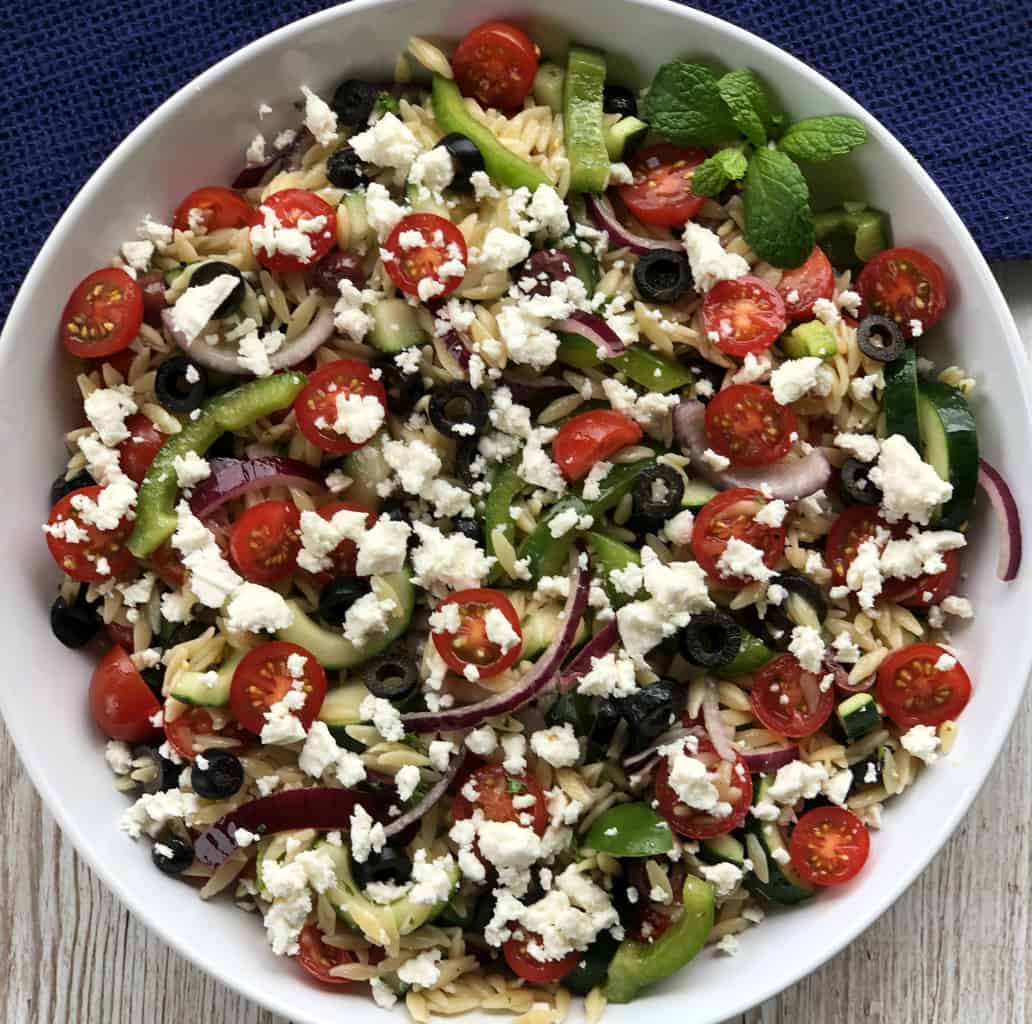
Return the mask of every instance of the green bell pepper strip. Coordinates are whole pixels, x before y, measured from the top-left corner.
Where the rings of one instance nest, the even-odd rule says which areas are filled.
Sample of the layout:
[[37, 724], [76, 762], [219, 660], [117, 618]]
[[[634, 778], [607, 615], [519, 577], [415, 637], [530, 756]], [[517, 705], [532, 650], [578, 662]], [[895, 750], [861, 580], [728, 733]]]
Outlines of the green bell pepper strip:
[[601, 932], [590, 946], [583, 952], [574, 968], [559, 981], [562, 987], [577, 995], [586, 996], [604, 981], [608, 967], [619, 946], [619, 942], [608, 932]]
[[606, 64], [602, 54], [582, 47], [571, 46], [568, 55], [564, 92], [564, 138], [566, 153], [570, 163], [570, 191], [600, 193], [607, 187], [610, 173], [610, 162], [603, 130], [603, 91], [606, 74]]
[[824, 359], [834, 358], [838, 353], [837, 341], [829, 328], [819, 320], [797, 324], [793, 329], [781, 337], [780, 346], [787, 357], [793, 359], [811, 356]]
[[632, 598], [615, 587], [611, 581], [609, 574], [615, 570], [623, 570], [632, 565], [640, 565], [640, 557], [638, 552], [621, 542], [597, 532], [589, 532], [586, 539], [596, 568], [596, 578], [600, 578], [613, 608], [618, 608], [629, 602]]
[[843, 207], [814, 214], [814, 225], [816, 241], [836, 268], [858, 268], [887, 247], [889, 243], [889, 219], [887, 214], [873, 209], [847, 210]]
[[608, 853], [617, 857], [643, 858], [664, 854], [673, 848], [673, 839], [669, 823], [645, 802], [632, 802], [613, 806], [597, 818], [587, 833], [582, 845], [595, 851]]
[[436, 121], [445, 134], [458, 132], [470, 139], [480, 151], [487, 173], [494, 182], [515, 189], [526, 186], [532, 193], [540, 185], [551, 185], [550, 179], [538, 168], [518, 156], [502, 145], [487, 128], [472, 117], [456, 84], [435, 74], [432, 87], [432, 105]]
[[559, 331], [560, 343], [557, 353], [557, 361], [578, 369], [592, 369], [604, 364], [624, 373], [631, 380], [652, 392], [667, 393], [683, 388], [693, 383], [694, 377], [690, 369], [672, 360], [644, 348], [633, 346], [623, 354], [603, 360], [599, 357], [597, 348], [588, 339]]
[[716, 671], [717, 676], [732, 677], [756, 671], [774, 657], [774, 652], [762, 641], [743, 629], [741, 646], [739, 652], [733, 660]]
[[290, 406], [305, 385], [306, 377], [302, 373], [290, 371], [259, 379], [212, 398], [203, 406], [197, 419], [186, 422], [180, 432], [169, 437], [154, 458], [138, 490], [135, 526], [128, 543], [129, 550], [138, 558], [146, 557], [159, 547], [176, 530], [177, 520], [174, 507], [178, 484], [173, 460], [193, 452], [201, 457], [225, 432], [241, 430], [263, 417]]
[[500, 468], [491, 481], [491, 489], [486, 500], [483, 511], [485, 550], [489, 556], [495, 556], [494, 536], [496, 531], [500, 529], [503, 535], [511, 544], [515, 544], [515, 526], [509, 512], [511, 507], [521, 493], [528, 488], [528, 484], [519, 476], [514, 465], [510, 464]]
[[644, 943], [624, 939], [608, 968], [605, 994], [610, 1003], [629, 1003], [643, 988], [672, 975], [686, 965], [703, 947], [714, 923], [714, 889], [706, 882], [689, 874], [683, 886], [683, 910], [680, 918], [654, 942]]

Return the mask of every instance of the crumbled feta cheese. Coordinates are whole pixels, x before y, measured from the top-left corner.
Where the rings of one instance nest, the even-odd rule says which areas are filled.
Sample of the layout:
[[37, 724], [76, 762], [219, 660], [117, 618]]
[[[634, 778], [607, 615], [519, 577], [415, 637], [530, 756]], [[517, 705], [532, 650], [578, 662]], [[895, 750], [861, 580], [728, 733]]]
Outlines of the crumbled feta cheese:
[[413, 861], [412, 875], [413, 885], [408, 897], [412, 903], [423, 905], [432, 905], [448, 901], [453, 886], [455, 863], [450, 854], [429, 861], [425, 850], [421, 849], [416, 851]]
[[405, 765], [397, 770], [395, 777], [395, 785], [400, 798], [403, 802], [407, 802], [415, 792], [420, 783], [421, 779], [419, 768], [413, 765]]
[[835, 651], [837, 659], [842, 663], [851, 664], [859, 660], [860, 654], [860, 649], [853, 640], [848, 632], [842, 631], [835, 636], [832, 645]]
[[146, 214], [136, 228], [137, 237], [141, 240], [149, 241], [155, 245], [159, 252], [172, 243], [174, 235], [173, 227], [155, 221], [150, 214]]
[[875, 461], [880, 453], [880, 443], [875, 436], [855, 433], [838, 433], [834, 440], [835, 446], [850, 453], [861, 462], [869, 463]]
[[105, 759], [111, 771], [117, 775], [127, 775], [132, 769], [132, 757], [130, 748], [126, 743], [116, 740], [109, 740], [105, 747]]
[[113, 448], [131, 435], [125, 424], [126, 417], [136, 412], [138, 407], [133, 397], [133, 390], [128, 385], [110, 388], [100, 388], [94, 391], [85, 399], [84, 406], [86, 417], [104, 445]]
[[373, 527], [364, 532], [359, 542], [356, 569], [358, 575], [363, 576], [399, 572], [404, 565], [411, 529], [407, 523], [395, 520], [382, 514]]
[[498, 743], [495, 731], [489, 724], [470, 731], [465, 738], [465, 744], [472, 753], [482, 757], [488, 757], [497, 750]]
[[121, 254], [126, 264], [134, 270], [141, 272], [147, 271], [155, 250], [154, 242], [144, 240], [142, 241], [126, 241], [121, 247]]
[[951, 484], [941, 479], [933, 467], [925, 462], [903, 435], [893, 435], [883, 441], [878, 464], [869, 472], [869, 479], [883, 491], [882, 512], [888, 522], [894, 523], [904, 519], [919, 525], [927, 524], [934, 510], [952, 497], [953, 489]]
[[710, 448], [706, 448], [702, 455], [702, 461], [713, 470], [720, 472], [728, 468], [730, 464], [730, 459], [716, 452]]
[[817, 357], [808, 356], [785, 361], [772, 372], [770, 382], [776, 402], [783, 405], [794, 403], [813, 391], [820, 393], [819, 385], [821, 380], [819, 372], [823, 365], [823, 361]]
[[[270, 257], [280, 253], [292, 256], [305, 265], [310, 262], [315, 252], [310, 234], [317, 234], [323, 228], [316, 228], [313, 223], [311, 232], [306, 231], [300, 226], [285, 227], [280, 221], [274, 209], [262, 203], [257, 210], [263, 217], [262, 223], [253, 225], [250, 229], [250, 240], [253, 251], [257, 255], [263, 251]], [[227, 279], [232, 281], [235, 288], [238, 279], [230, 275], [223, 275], [214, 279], [213, 283]], [[218, 302], [227, 297], [231, 287]], [[195, 290], [201, 289], [188, 289], [184, 296]], [[200, 286], [205, 289], [211, 286]]]
[[751, 544], [736, 537], [731, 537], [717, 561], [717, 567], [725, 576], [762, 582], [766, 582], [777, 574], [764, 563], [764, 552]]
[[741, 869], [730, 862], [721, 862], [713, 865], [705, 864], [700, 864], [699, 869], [703, 877], [715, 886], [717, 899], [729, 896], [738, 886], [743, 876]]
[[211, 470], [207, 460], [197, 455], [195, 451], [190, 450], [185, 456], [179, 455], [174, 456], [173, 465], [179, 488], [191, 488], [211, 475]]
[[455, 173], [454, 159], [444, 146], [437, 146], [422, 153], [413, 161], [409, 174], [409, 182], [421, 188], [420, 198], [428, 198], [421, 193], [439, 194], [452, 183]]
[[934, 727], [926, 725], [916, 725], [901, 736], [900, 741], [905, 750], [928, 765], [934, 764], [939, 758], [939, 740]]
[[364, 537], [367, 514], [347, 509], [340, 509], [329, 520], [316, 512], [305, 510], [300, 513], [300, 531], [301, 547], [297, 559], [298, 567], [312, 573], [327, 572], [332, 566], [332, 554], [342, 542], [349, 540], [359, 544]]
[[398, 1001], [398, 996], [388, 984], [378, 977], [375, 977], [370, 980], [370, 988], [373, 999], [377, 1006], [384, 1009], [391, 1009]]
[[302, 85], [301, 90], [305, 98], [305, 104], [304, 123], [320, 145], [326, 146], [332, 144], [337, 139], [337, 116], [330, 106], [310, 89], [307, 85]]
[[847, 768], [837, 772], [823, 784], [823, 793], [832, 803], [843, 807], [853, 782], [852, 772]]
[[385, 633], [391, 624], [391, 616], [398, 608], [397, 602], [390, 598], [381, 598], [375, 591], [362, 596], [348, 608], [344, 622], [343, 633], [345, 638], [357, 647], [362, 647], [372, 639]]
[[780, 499], [774, 499], [767, 502], [754, 517], [755, 523], [772, 527], [781, 527], [788, 512], [786, 503]]
[[788, 649], [791, 654], [795, 655], [803, 669], [808, 672], [815, 674], [821, 671], [825, 649], [825, 645], [819, 629], [804, 625], [800, 625], [793, 628]]
[[272, 745], [288, 745], [305, 740], [306, 734], [304, 726], [294, 713], [305, 705], [305, 693], [291, 690], [279, 701], [273, 704], [264, 714], [265, 723], [262, 728], [260, 738], [263, 744]]
[[486, 556], [476, 542], [461, 534], [455, 533], [445, 536], [439, 529], [417, 521], [413, 526], [419, 542], [412, 555], [412, 563], [414, 571], [413, 582], [427, 590], [467, 589], [480, 586], [495, 563], [495, 558]]
[[512, 774], [521, 774], [526, 768], [526, 760], [525, 755], [527, 744], [523, 734], [504, 734], [501, 739], [501, 743], [504, 753], [503, 766], [506, 771]]
[[432, 740], [428, 749], [428, 755], [433, 769], [442, 773], [446, 772], [449, 766], [452, 754], [455, 752], [455, 746], [452, 742], [444, 740]]
[[944, 651], [935, 662], [934, 666], [937, 671], [944, 672], [951, 670], [958, 664], [957, 659], [949, 653]]
[[379, 167], [395, 169], [407, 177], [414, 162], [421, 152], [420, 143], [410, 129], [393, 112], [388, 112], [365, 131], [352, 136], [349, 141], [351, 147], [361, 160]]
[[536, 731], [531, 738], [531, 748], [536, 755], [556, 768], [567, 767], [576, 764], [580, 757], [580, 745], [571, 724], [567, 723]]
[[298, 765], [302, 771], [316, 779], [321, 779], [327, 768], [336, 764], [339, 753], [338, 745], [324, 722], [317, 721], [312, 724], [298, 760]]
[[290, 627], [293, 622], [293, 614], [282, 595], [272, 589], [250, 582], [245, 582], [234, 591], [227, 607], [226, 628], [232, 631], [257, 632], [265, 631], [272, 632]]
[[530, 253], [531, 245], [527, 239], [499, 227], [493, 227], [488, 231], [481, 248], [480, 262], [489, 270], [506, 270], [524, 261]]
[[194, 516], [187, 502], [181, 501], [177, 507], [177, 528], [171, 539], [172, 547], [183, 556], [183, 564], [189, 574], [190, 589], [198, 601], [208, 607], [220, 609], [225, 602], [242, 584], [243, 580], [226, 562], [214, 537], [205, 525]]
[[922, 321], [918, 319], [911, 319], [909, 322], [909, 326], [912, 338], [916, 339], [922, 336], [924, 332], [924, 326]]
[[737, 278], [749, 273], [749, 265], [743, 257], [726, 251], [715, 233], [700, 225], [690, 221], [685, 224], [682, 242], [688, 257], [696, 289], [702, 294], [706, 293], [720, 280]]
[[440, 949], [431, 949], [423, 952], [403, 963], [398, 969], [397, 974], [400, 981], [404, 983], [413, 985], [417, 991], [422, 988], [429, 988], [435, 985], [440, 977], [440, 970], [436, 963], [443, 957]]
[[599, 658], [592, 658], [590, 670], [581, 677], [577, 685], [577, 692], [590, 696], [610, 697], [619, 699], [630, 695], [638, 689], [633, 661], [622, 651], [610, 652]]
[[627, 164], [622, 162], [615, 162], [610, 165], [609, 182], [610, 185], [628, 184], [633, 184], [633, 176]]
[[359, 710], [362, 721], [371, 721], [376, 729], [385, 740], [392, 742], [400, 742], [404, 736], [404, 730], [398, 709], [387, 700], [369, 695], [362, 700]]
[[711, 772], [703, 762], [687, 753], [683, 741], [661, 748], [668, 760], [669, 770], [668, 781], [679, 801], [690, 808], [706, 812], [717, 818], [724, 818], [730, 815], [732, 808], [726, 801], [721, 801], [715, 781], [719, 778], [715, 772]]
[[819, 793], [823, 784], [828, 780], [828, 774], [823, 765], [817, 764], [812, 765], [796, 760], [778, 769], [775, 779], [768, 790], [768, 798], [772, 801], [786, 805], [794, 804], [801, 799], [811, 799]]
[[359, 805], [354, 808], [350, 820], [350, 834], [351, 854], [356, 863], [365, 863], [372, 852], [379, 853], [387, 843], [382, 824], [375, 823], [363, 806]]

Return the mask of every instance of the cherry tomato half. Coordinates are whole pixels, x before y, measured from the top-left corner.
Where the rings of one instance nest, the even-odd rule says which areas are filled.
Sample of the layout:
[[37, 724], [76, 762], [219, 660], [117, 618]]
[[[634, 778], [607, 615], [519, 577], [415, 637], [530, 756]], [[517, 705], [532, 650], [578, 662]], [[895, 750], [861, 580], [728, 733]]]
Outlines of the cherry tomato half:
[[947, 551], [942, 554], [946, 567], [942, 572], [931, 575], [923, 575], [914, 582], [912, 592], [897, 599], [899, 603], [908, 608], [925, 608], [940, 604], [952, 594], [960, 573], [960, 554], [956, 551]]
[[767, 499], [757, 490], [746, 488], [734, 488], [722, 492], [710, 500], [699, 512], [693, 525], [691, 544], [694, 557], [708, 575], [723, 586], [738, 589], [748, 584], [748, 580], [725, 574], [717, 565], [732, 537], [750, 544], [763, 552], [763, 562], [769, 568], [775, 568], [783, 555], [785, 543], [785, 529], [756, 522], [755, 517], [767, 503]]
[[106, 652], [94, 671], [89, 689], [89, 706], [94, 721], [109, 738], [132, 743], [141, 743], [160, 734], [161, 729], [150, 721], [161, 709], [161, 705], [121, 646], [114, 646]]
[[695, 839], [705, 839], [730, 832], [744, 821], [751, 805], [753, 789], [749, 770], [741, 756], [737, 755], [734, 763], [722, 759], [709, 742], [700, 740], [698, 752], [692, 756], [704, 764], [717, 791], [719, 802], [730, 805], [730, 812], [722, 816], [712, 813], [691, 808], [681, 802], [670, 782], [670, 766], [668, 758], [662, 758], [656, 771], [654, 786], [659, 812], [678, 834]]
[[913, 337], [912, 320], [920, 321], [922, 333], [934, 325], [942, 316], [947, 304], [946, 282], [942, 269], [933, 259], [921, 252], [907, 248], [893, 248], [880, 252], [863, 268], [857, 280], [857, 290], [862, 297], [861, 315], [879, 314], [895, 321], [906, 338]]
[[783, 654], [771, 660], [753, 675], [750, 699], [754, 713], [766, 728], [792, 738], [799, 738], [811, 735], [823, 726], [830, 716], [835, 704], [834, 689], [820, 690], [820, 676], [806, 672], [793, 654]]
[[607, 458], [626, 446], [636, 444], [642, 437], [642, 428], [625, 414], [610, 409], [596, 409], [573, 416], [562, 425], [553, 441], [552, 450], [553, 458], [567, 479], [574, 481], [582, 479], [595, 464]]
[[801, 266], [784, 272], [777, 286], [777, 290], [783, 299], [787, 318], [792, 321], [804, 321], [812, 318], [814, 302], [821, 298], [830, 300], [834, 293], [834, 270], [824, 251], [816, 245], [809, 257]]
[[707, 442], [712, 450], [726, 457], [736, 466], [762, 466], [778, 461], [790, 450], [798, 433], [798, 421], [794, 412], [789, 406], [779, 404], [769, 388], [756, 384], [736, 384], [719, 391], [706, 405], [705, 426]]
[[252, 215], [252, 224], [299, 230], [309, 241], [311, 252], [303, 254], [281, 251], [271, 242], [254, 245], [256, 259], [266, 268], [275, 272], [289, 272], [301, 270], [320, 261], [334, 245], [336, 234], [336, 214], [333, 208], [316, 194], [302, 189], [286, 189], [274, 193], [265, 199]]
[[416, 295], [423, 301], [445, 297], [460, 285], [465, 274], [468, 258], [467, 246], [460, 230], [447, 219], [430, 213], [415, 213], [405, 217], [397, 224], [384, 243], [384, 249], [388, 254], [383, 264], [394, 283], [407, 294]]
[[[883, 520], [876, 509], [870, 506], [856, 505], [846, 509], [832, 525], [825, 542], [825, 561], [832, 574], [832, 586], [846, 585], [848, 569], [857, 554], [861, 544], [876, 537], [879, 531], [884, 531], [885, 540], [878, 546], [882, 549], [889, 539], [905, 537], [907, 527], [905, 523], [889, 524]], [[911, 592], [914, 581], [886, 578], [882, 584], [881, 597], [889, 601], [895, 601], [901, 596]]]
[[194, 230], [190, 220], [190, 211], [197, 210], [205, 231], [212, 231], [225, 228], [239, 228], [252, 224], [254, 212], [249, 203], [235, 191], [221, 186], [208, 186], [191, 192], [180, 204], [175, 213], [172, 226], [180, 231]]
[[515, 936], [503, 944], [503, 955], [508, 966], [517, 976], [532, 983], [545, 984], [559, 980], [571, 972], [577, 965], [583, 954], [575, 951], [558, 960], [542, 961], [533, 956], [527, 947], [533, 942], [541, 942], [537, 936], [527, 934], [521, 930], [519, 938]]
[[[929, 643], [915, 643], [892, 653], [878, 668], [876, 689], [877, 699], [893, 722], [906, 729], [918, 724], [934, 726], [956, 718], [965, 708], [970, 698], [972, 689], [969, 676], [958, 660], [942, 647]], [[954, 663], [949, 667], [937, 668], [943, 656]]]
[[97, 358], [111, 355], [127, 348], [136, 336], [143, 321], [143, 295], [136, 283], [126, 272], [118, 268], [106, 267], [91, 273], [73, 291], [61, 315], [60, 337], [64, 345], [73, 355], [85, 358]]
[[804, 814], [794, 828], [789, 841], [789, 852], [792, 865], [801, 877], [813, 885], [832, 885], [847, 882], [857, 875], [868, 859], [870, 842], [868, 830], [856, 815], [840, 807], [820, 806]]
[[[307, 730], [318, 715], [327, 691], [326, 674], [315, 656], [299, 645], [280, 641], [270, 641], [250, 650], [237, 666], [233, 677], [230, 696], [230, 705], [239, 723], [252, 733], [259, 734], [266, 723], [265, 714], [299, 684], [305, 696], [304, 705], [292, 712], [301, 722]], [[292, 675], [288, 660], [292, 654], [305, 659], [299, 676]]]
[[338, 417], [337, 398], [345, 396], [372, 396], [378, 400], [386, 413], [387, 405], [386, 391], [383, 382], [373, 379], [370, 364], [357, 359], [341, 359], [324, 365], [309, 376], [307, 383], [295, 401], [294, 410], [299, 428], [305, 438], [321, 450], [338, 454], [351, 453], [368, 442], [354, 443], [346, 433], [339, 433], [332, 428]]
[[350, 984], [350, 979], [335, 976], [330, 973], [331, 968], [344, 964], [357, 963], [357, 958], [354, 953], [328, 945], [324, 940], [316, 924], [312, 923], [303, 928], [298, 939], [299, 949], [296, 958], [302, 967], [314, 978], [321, 983], [335, 985]]
[[[530, 826], [540, 836], [544, 835], [549, 819], [545, 794], [537, 780], [531, 775], [509, 773], [499, 764], [486, 764], [471, 772], [452, 803], [451, 816], [453, 823], [473, 816], [475, 810], [480, 810], [489, 821], [521, 823], [521, 815], [529, 814], [533, 820]], [[517, 809], [512, 803], [515, 796], [532, 796], [536, 799], [532, 806]], [[464, 794], [471, 790], [477, 795], [472, 800]]]
[[235, 567], [249, 581], [261, 584], [270, 584], [286, 578], [295, 570], [297, 556], [300, 549], [300, 511], [292, 501], [266, 501], [248, 508], [233, 526], [230, 538], [230, 554]]
[[531, 90], [538, 67], [538, 49], [530, 38], [518, 27], [502, 21], [491, 21], [483, 24], [472, 30], [459, 44], [452, 58], [451, 64], [456, 82], [463, 95], [475, 98], [482, 106], [497, 108], [504, 112], [511, 112], [520, 107]]
[[172, 748], [185, 760], [192, 762], [198, 754], [212, 748], [239, 750], [245, 746], [247, 736], [236, 722], [228, 719], [228, 715], [219, 710], [194, 707], [186, 711], [170, 722], [167, 717], [164, 724], [166, 738]]
[[124, 474], [138, 484], [142, 481], [152, 461], [167, 439], [146, 415], [139, 412], [128, 417], [124, 422], [131, 435], [118, 445], [119, 464]]
[[[489, 678], [499, 674], [516, 662], [522, 650], [522, 630], [519, 616], [509, 599], [500, 591], [487, 588], [477, 588], [454, 592], [439, 606], [438, 612], [452, 605], [458, 606], [459, 628], [455, 631], [435, 630], [432, 635], [435, 646], [445, 663], [455, 671], [461, 673], [470, 665], [476, 668], [481, 678]], [[509, 636], [510, 646], [506, 647], [489, 636], [493, 631], [488, 618], [492, 611], [501, 613], [515, 635], [515, 641]]]
[[762, 279], [750, 276], [718, 281], [703, 299], [703, 326], [708, 338], [716, 335], [715, 345], [721, 350], [733, 356], [743, 357], [750, 353], [759, 353], [771, 347], [787, 326], [785, 303], [777, 290]]
[[681, 147], [667, 142], [641, 148], [628, 163], [633, 181], [618, 187], [618, 193], [625, 206], [642, 223], [664, 226], [682, 225], [696, 215], [706, 199], [694, 194], [690, 188], [694, 171], [708, 156], [703, 149], [692, 147]]
[[[60, 499], [52, 508], [48, 522], [48, 529], [58, 528], [64, 535], [46, 532], [46, 542], [53, 558], [63, 572], [75, 579], [86, 582], [102, 582], [119, 576], [134, 564], [134, 558], [125, 546], [133, 527], [133, 523], [124, 517], [113, 530], [103, 530], [85, 522], [78, 505], [82, 503], [96, 503], [103, 488], [95, 485], [71, 492]], [[106, 561], [107, 572], [101, 571], [103, 564], [102, 559]]]

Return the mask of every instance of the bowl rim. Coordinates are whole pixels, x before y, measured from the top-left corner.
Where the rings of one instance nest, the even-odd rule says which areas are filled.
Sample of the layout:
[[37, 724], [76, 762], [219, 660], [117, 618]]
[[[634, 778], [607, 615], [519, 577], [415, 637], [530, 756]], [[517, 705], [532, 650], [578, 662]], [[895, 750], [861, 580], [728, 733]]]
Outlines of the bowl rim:
[[[182, 112], [200, 92], [241, 65], [302, 32], [353, 12], [411, 4], [414, 0], [352, 0], [297, 19], [255, 39], [215, 63], [169, 96], [122, 140], [88, 178], [49, 233], [20, 286], [0, 334], [0, 367], [13, 358], [12, 327], [26, 315], [32, 282], [41, 275], [66, 231], [66, 225], [104, 189], [109, 175], [149, 132]], [[620, 0], [621, 6], [647, 8], [706, 25], [767, 56], [810, 84], [816, 83], [841, 106], [843, 112], [861, 116], [869, 131], [922, 187], [946, 222], [946, 229], [994, 302], [1005, 326], [1004, 341], [1016, 365], [1030, 369], [1029, 358], [1009, 306], [981, 251], [945, 194], [904, 145], [867, 109], [833, 82], [788, 51], [735, 24], [672, 0]], [[913, 865], [899, 876], [827, 945], [801, 965], [790, 966], [772, 983], [759, 990], [743, 989], [742, 997], [730, 992], [721, 1019], [744, 1013], [816, 971], [892, 908], [950, 838], [987, 780], [1011, 731], [1027, 686], [1030, 664], [1024, 664], [1024, 684], [1014, 688], [1010, 705], [1005, 707], [1007, 727], [973, 772], [969, 771], [950, 813], [942, 818], [933, 833], [925, 836]], [[286, 1018], [318, 1024], [307, 1011], [261, 989], [249, 976], [226, 976], [204, 960], [174, 931], [145, 908], [145, 895], [123, 882], [115, 866], [95, 856], [88, 841], [67, 818], [63, 802], [42, 771], [43, 757], [6, 712], [3, 719], [24, 767], [47, 808], [77, 852], [133, 916], [194, 965], [241, 996]], [[1032, 419], [1032, 374], [1025, 372], [1019, 384], [1026, 420]], [[0, 687], [0, 713], [12, 698]]]

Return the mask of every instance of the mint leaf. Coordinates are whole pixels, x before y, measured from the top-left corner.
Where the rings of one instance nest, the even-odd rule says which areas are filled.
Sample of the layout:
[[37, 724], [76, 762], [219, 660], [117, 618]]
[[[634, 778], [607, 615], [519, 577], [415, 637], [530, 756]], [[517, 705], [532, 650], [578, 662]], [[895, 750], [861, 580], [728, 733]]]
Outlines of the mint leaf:
[[811, 253], [815, 244], [815, 233], [812, 213], [810, 209], [808, 185], [800, 169], [785, 153], [764, 148], [756, 151], [750, 159], [744, 185], [745, 222], [744, 231], [746, 239], [757, 255], [777, 267], [786, 269], [800, 266]]
[[791, 124], [779, 142], [779, 147], [795, 160], [824, 161], [846, 154], [866, 141], [867, 135], [864, 125], [855, 118], [842, 115], [831, 115], [811, 118]]
[[746, 173], [748, 161], [740, 149], [730, 148], [719, 151], [696, 168], [692, 176], [691, 185], [692, 192], [700, 196], [716, 196], [731, 182], [742, 178]]
[[775, 127], [766, 94], [757, 76], [749, 69], [741, 69], [724, 74], [717, 83], [719, 93], [729, 110], [735, 123], [743, 135], [757, 148], [766, 144], [769, 130]]
[[678, 61], [662, 65], [657, 71], [645, 100], [646, 117], [652, 129], [671, 142], [712, 146], [736, 138], [739, 133], [728, 109], [720, 95], [715, 77], [706, 67]]

